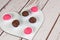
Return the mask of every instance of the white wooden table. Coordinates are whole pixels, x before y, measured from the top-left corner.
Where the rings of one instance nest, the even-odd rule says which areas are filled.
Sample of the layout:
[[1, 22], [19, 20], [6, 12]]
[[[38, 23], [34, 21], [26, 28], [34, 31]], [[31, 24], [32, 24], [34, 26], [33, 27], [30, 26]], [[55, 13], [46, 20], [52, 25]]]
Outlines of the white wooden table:
[[[44, 9], [42, 11], [44, 13], [44, 17], [45, 17], [44, 22], [42, 25], [38, 33], [37, 34], [34, 38], [33, 40], [60, 40], [60, 16], [59, 16], [58, 20], [57, 20], [58, 15], [60, 14], [60, 0], [49, 0], [48, 3], [45, 5]], [[24, 5], [28, 0], [11, 0], [8, 4], [0, 13], [9, 12], [9, 11], [15, 11], [18, 12]], [[10, 35], [4, 32], [0, 37], [0, 40], [20, 40], [20, 38]], [[9, 0], [0, 0], [0, 10]], [[40, 3], [39, 3], [40, 6], [39, 7], [40, 7], [40, 9], [43, 7], [47, 0], [40, 0]], [[2, 30], [0, 29], [0, 34], [1, 34]], [[57, 22], [55, 23], [55, 21]], [[54, 25], [54, 23], [56, 24]], [[53, 25], [55, 26], [53, 27]], [[57, 21], [56, 21], [57, 20]]]

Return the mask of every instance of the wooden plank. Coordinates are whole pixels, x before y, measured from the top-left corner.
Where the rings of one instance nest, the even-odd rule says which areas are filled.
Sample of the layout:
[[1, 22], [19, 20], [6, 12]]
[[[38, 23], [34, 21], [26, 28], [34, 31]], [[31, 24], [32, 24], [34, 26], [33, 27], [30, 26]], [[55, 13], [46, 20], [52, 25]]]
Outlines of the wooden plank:
[[4, 32], [4, 33], [1, 37], [0, 35], [0, 40], [19, 40], [19, 38], [17, 37], [15, 37]]
[[0, 36], [1, 34], [3, 31], [4, 30], [0, 29]]
[[49, 40], [59, 40], [60, 38], [58, 38], [60, 35], [60, 16], [59, 18], [56, 25], [55, 26], [53, 30], [48, 39]]
[[[3, 11], [2, 9], [3, 14], [5, 12], [15, 11], [14, 12], [16, 11], [17, 13], [19, 9], [20, 10], [25, 4], [28, 0], [24, 1], [26, 0], [22, 0], [16, 1], [18, 0], [12, 0], [6, 7]], [[22, 2], [23, 2], [23, 3], [22, 4]]]
[[40, 0], [40, 3], [38, 5], [40, 9], [42, 9], [47, 1], [50, 1], [48, 0]]
[[0, 0], [0, 10], [6, 3], [10, 0]]
[[[45, 7], [42, 11], [43, 11], [44, 15], [45, 18], [43, 23], [38, 33], [35, 37], [34, 40], [46, 40], [46, 38], [48, 35], [48, 34], [50, 31], [56, 19], [57, 18], [60, 11], [60, 5], [59, 7], [60, 0], [49, 0], [49, 1]], [[54, 3], [53, 4], [53, 2], [54, 2]]]

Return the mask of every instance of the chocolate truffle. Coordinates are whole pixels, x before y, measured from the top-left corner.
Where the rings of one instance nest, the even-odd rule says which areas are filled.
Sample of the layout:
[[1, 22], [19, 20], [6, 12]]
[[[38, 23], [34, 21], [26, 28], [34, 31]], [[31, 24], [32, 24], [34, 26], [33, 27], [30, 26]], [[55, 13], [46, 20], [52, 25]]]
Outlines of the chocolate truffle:
[[22, 15], [24, 16], [28, 16], [29, 15], [28, 11], [23, 11]]
[[31, 17], [29, 20], [30, 23], [35, 23], [36, 22], [36, 18], [35, 17]]
[[18, 20], [14, 20], [12, 23], [12, 24], [14, 27], [18, 27], [20, 23]]

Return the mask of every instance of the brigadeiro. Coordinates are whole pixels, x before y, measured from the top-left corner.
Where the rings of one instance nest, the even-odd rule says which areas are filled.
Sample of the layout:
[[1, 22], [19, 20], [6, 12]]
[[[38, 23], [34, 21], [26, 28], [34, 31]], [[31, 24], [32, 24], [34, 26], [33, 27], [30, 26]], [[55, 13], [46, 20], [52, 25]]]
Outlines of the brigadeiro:
[[36, 18], [35, 17], [31, 17], [29, 20], [30, 23], [35, 23], [36, 22]]
[[20, 24], [21, 23], [17, 20], [14, 20], [12, 23], [12, 24], [14, 27], [18, 27]]
[[23, 11], [22, 14], [24, 16], [28, 16], [29, 15], [28, 11]]

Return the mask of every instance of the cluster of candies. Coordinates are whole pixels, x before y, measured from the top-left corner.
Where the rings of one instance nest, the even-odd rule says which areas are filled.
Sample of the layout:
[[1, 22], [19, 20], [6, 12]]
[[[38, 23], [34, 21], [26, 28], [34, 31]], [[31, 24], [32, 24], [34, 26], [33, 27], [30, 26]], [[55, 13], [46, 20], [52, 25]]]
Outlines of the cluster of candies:
[[[21, 13], [22, 14], [21, 16], [17, 13], [14, 14], [14, 13], [5, 13], [5, 14], [1, 15], [2, 17], [0, 17], [0, 19], [2, 18], [2, 20], [0, 20], [0, 22], [1, 24], [0, 25], [2, 29], [8, 33], [12, 32], [11, 34], [13, 35], [17, 35], [18, 36], [18, 32], [16, 31], [17, 33], [16, 34], [14, 33], [15, 31], [13, 31], [13, 28], [14, 28], [14, 30], [16, 30], [15, 28], [19, 28], [17, 30], [22, 29], [22, 30], [19, 31], [22, 31], [24, 34], [29, 35], [30, 34], [32, 35], [35, 30], [35, 33], [34, 34], [37, 32], [40, 26], [42, 24], [43, 21], [43, 13], [39, 9], [37, 6], [35, 6], [29, 9], [29, 11], [24, 11]], [[22, 22], [24, 23], [22, 20], [26, 20], [25, 22], [25, 24], [22, 24]], [[21, 26], [21, 25], [24, 25], [27, 24], [27, 27], [24, 26]], [[23, 35], [23, 34], [19, 35], [19, 36], [22, 36], [23, 37], [22, 35]], [[23, 38], [27, 38], [28, 36]], [[32, 26], [30, 26], [32, 24]], [[10, 28], [12, 26], [12, 28]], [[34, 26], [33, 28], [32, 26]], [[23, 19], [26, 18], [26, 19]], [[2, 22], [3, 19], [3, 22]], [[27, 21], [29, 21], [27, 22]], [[35, 27], [35, 29], [34, 28]], [[27, 20], [26, 20], [27, 19]], [[2, 26], [3, 25], [3, 26]], [[23, 30], [23, 31], [22, 30]]]

